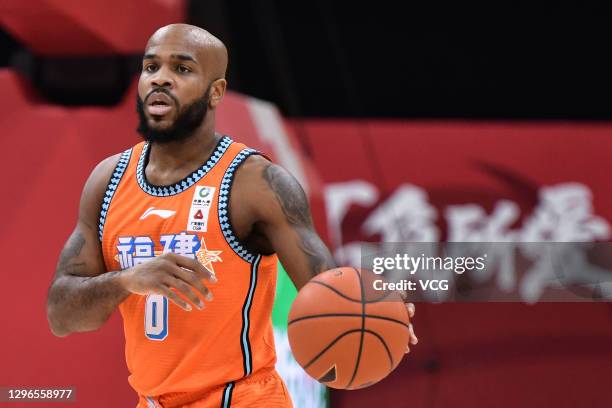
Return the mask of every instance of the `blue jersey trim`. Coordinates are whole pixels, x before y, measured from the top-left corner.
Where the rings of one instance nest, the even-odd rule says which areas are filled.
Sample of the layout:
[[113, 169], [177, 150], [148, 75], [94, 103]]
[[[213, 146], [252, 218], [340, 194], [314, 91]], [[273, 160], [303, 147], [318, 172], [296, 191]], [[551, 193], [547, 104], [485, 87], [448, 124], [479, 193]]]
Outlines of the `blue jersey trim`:
[[204, 165], [182, 180], [172, 185], [166, 186], [157, 186], [148, 183], [145, 176], [144, 171], [145, 163], [148, 158], [149, 143], [145, 143], [141, 153], [136, 171], [136, 176], [138, 184], [143, 191], [149, 195], [161, 197], [176, 195], [189, 188], [195, 184], [209, 172], [220, 159], [233, 141], [229, 136], [223, 136], [218, 142], [216, 147], [211, 155]]
[[231, 383], [227, 383], [222, 394], [221, 408], [230, 408], [231, 402], [232, 393], [234, 386], [234, 382], [229, 382]]
[[257, 255], [250, 252], [238, 239], [233, 231], [230, 221], [229, 210], [229, 203], [230, 191], [234, 178], [235, 171], [244, 160], [251, 155], [260, 153], [252, 148], [245, 148], [238, 153], [227, 169], [222, 179], [218, 199], [218, 216], [221, 230], [227, 243], [237, 255], [247, 262], [252, 263]]
[[104, 226], [110, 205], [115, 192], [120, 182], [129, 162], [132, 151], [131, 148], [122, 153], [110, 179], [103, 200], [100, 213], [98, 229], [99, 240], [102, 241]]
[[252, 363], [252, 353], [249, 339], [250, 319], [250, 311], [254, 296], [257, 280], [259, 263], [260, 265], [261, 255], [258, 255], [251, 265], [251, 269], [249, 289], [242, 310], [241, 346], [243, 355], [243, 360], [244, 376], [247, 376], [251, 374], [253, 370]]

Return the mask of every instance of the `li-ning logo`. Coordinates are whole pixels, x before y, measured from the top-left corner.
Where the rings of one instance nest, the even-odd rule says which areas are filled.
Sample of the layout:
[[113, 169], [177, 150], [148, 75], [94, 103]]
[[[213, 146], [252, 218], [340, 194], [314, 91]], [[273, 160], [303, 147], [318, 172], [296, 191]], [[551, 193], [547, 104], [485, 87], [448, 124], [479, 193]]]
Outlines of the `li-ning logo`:
[[162, 218], [166, 219], [172, 216], [176, 213], [176, 211], [170, 210], [155, 209], [155, 207], [150, 207], [144, 212], [140, 218], [141, 221], [151, 215], [156, 215]]

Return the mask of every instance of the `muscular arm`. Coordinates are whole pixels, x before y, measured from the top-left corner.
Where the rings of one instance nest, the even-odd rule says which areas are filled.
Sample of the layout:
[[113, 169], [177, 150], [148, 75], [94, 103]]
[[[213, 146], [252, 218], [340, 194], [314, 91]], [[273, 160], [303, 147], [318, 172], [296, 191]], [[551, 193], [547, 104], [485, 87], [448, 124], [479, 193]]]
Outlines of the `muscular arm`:
[[236, 174], [236, 179], [232, 195], [241, 208], [241, 213], [248, 215], [276, 253], [279, 259], [298, 290], [314, 276], [323, 271], [334, 268], [336, 265], [329, 251], [314, 229], [307, 197], [297, 180], [280, 166], [271, 163], [259, 156], [250, 156]]
[[146, 262], [125, 270], [106, 272], [97, 231], [99, 212], [108, 182], [118, 160], [118, 154], [100, 163], [92, 173], [85, 186], [81, 199], [78, 221], [74, 231], [68, 240], [61, 254], [56, 273], [48, 293], [47, 306], [48, 322], [53, 333], [58, 336], [65, 336], [73, 332], [93, 331], [102, 326], [120, 303], [130, 294], [146, 295], [154, 293], [163, 295], [186, 311], [192, 310], [192, 305], [199, 309], [204, 307], [203, 299], [212, 300], [210, 290], [202, 283], [205, 279], [215, 283], [215, 278], [197, 260], [171, 253], [162, 254]]
[[91, 174], [82, 193], [77, 225], [62, 250], [54, 278], [49, 289], [47, 303], [47, 314], [50, 327], [53, 333], [58, 336], [65, 336], [73, 332], [78, 332], [95, 330], [104, 324], [118, 304], [124, 300], [129, 293], [119, 285], [119, 272], [106, 272], [103, 261], [101, 248], [97, 233], [97, 226], [99, 211], [108, 180], [118, 160], [118, 156], [113, 156], [100, 163]]
[[[240, 207], [240, 211], [232, 212], [232, 222], [234, 227], [238, 226], [242, 232], [255, 230], [261, 231], [271, 250], [275, 251], [297, 289], [300, 290], [311, 278], [319, 273], [337, 267], [329, 251], [317, 234], [313, 226], [307, 198], [297, 180], [281, 167], [273, 164], [258, 156], [250, 156], [236, 172], [236, 178], [230, 199], [231, 208]], [[419, 342], [410, 322], [410, 344], [415, 345]], [[408, 302], [407, 306], [410, 318], [414, 318], [415, 310], [414, 304]], [[405, 352], [411, 351], [407, 344]]]

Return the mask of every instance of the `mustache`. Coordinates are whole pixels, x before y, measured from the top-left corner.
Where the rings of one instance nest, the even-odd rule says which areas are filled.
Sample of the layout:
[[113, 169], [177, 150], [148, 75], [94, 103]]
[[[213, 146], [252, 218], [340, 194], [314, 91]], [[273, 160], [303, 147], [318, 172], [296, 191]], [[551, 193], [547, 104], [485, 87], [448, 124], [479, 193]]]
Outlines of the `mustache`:
[[146, 104], [148, 99], [155, 93], [163, 93], [172, 99], [176, 106], [180, 106], [178, 100], [167, 88], [163, 87], [155, 87], [146, 95], [144, 100], [143, 103]]

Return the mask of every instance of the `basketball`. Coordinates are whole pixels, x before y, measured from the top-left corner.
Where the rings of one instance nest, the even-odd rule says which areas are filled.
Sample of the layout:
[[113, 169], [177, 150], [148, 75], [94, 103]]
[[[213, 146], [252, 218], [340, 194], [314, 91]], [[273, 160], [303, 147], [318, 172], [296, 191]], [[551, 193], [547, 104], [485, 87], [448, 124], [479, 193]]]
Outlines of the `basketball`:
[[309, 375], [329, 387], [341, 389], [359, 389], [373, 384], [383, 379], [397, 367], [404, 355], [409, 339], [409, 317], [407, 309], [398, 292], [373, 292], [371, 283], [376, 276], [371, 272], [349, 267], [340, 267], [319, 274], [302, 287], [292, 305], [288, 319], [288, 338], [295, 359]]

